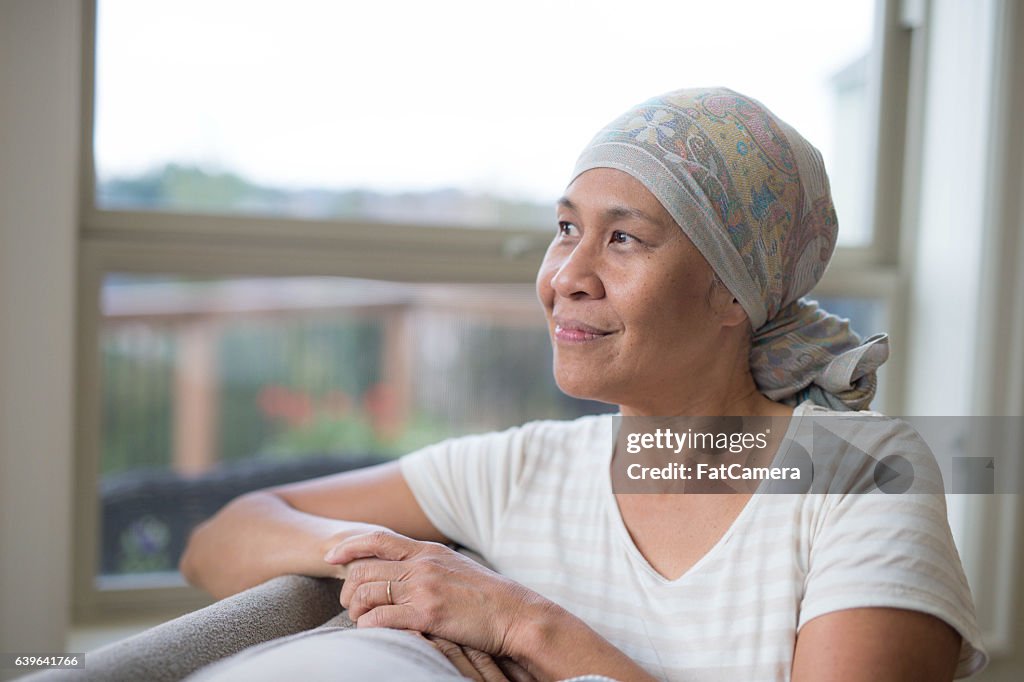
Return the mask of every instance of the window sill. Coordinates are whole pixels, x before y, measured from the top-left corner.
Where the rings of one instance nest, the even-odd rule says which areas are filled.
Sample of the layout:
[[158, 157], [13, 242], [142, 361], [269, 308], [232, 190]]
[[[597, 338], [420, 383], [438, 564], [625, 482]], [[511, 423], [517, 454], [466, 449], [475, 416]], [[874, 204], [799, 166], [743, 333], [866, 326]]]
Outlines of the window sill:
[[172, 619], [175, 615], [159, 616], [152, 616], [72, 624], [67, 635], [65, 651], [76, 652], [88, 653], [102, 647], [134, 635]]

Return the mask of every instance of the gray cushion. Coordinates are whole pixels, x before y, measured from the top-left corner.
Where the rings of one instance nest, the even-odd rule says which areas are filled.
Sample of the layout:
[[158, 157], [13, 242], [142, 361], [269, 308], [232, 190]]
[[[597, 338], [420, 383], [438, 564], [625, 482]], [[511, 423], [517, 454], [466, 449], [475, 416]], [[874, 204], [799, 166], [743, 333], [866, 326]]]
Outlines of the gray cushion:
[[180, 680], [202, 667], [254, 645], [317, 627], [353, 627], [352, 623], [339, 604], [341, 580], [293, 575], [287, 575], [272, 579], [262, 584], [87, 654], [84, 670], [56, 670], [39, 672], [19, 679], [27, 681], [76, 680], [122, 682], [168, 682]]

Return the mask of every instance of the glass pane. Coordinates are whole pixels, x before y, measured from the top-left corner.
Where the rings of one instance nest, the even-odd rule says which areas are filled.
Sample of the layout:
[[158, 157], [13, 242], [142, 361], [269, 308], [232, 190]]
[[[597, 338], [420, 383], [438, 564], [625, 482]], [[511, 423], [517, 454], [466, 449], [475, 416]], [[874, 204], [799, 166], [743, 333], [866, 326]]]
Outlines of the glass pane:
[[110, 577], [174, 571], [191, 528], [236, 496], [253, 489], [314, 477], [382, 461], [453, 435], [506, 428], [536, 418], [566, 418], [616, 409], [608, 405], [569, 398], [557, 389], [551, 374], [551, 353], [544, 319], [531, 286], [421, 285], [333, 278], [201, 279], [110, 274], [103, 283], [101, 332], [102, 442], [100, 494], [102, 511], [101, 585], [112, 585]]
[[304, 0], [286, 3], [246, 0], [99, 0], [95, 148], [100, 207], [252, 213], [474, 226], [508, 225], [548, 227], [554, 199], [562, 192], [578, 152], [601, 126], [628, 107], [655, 94], [683, 87], [725, 85], [760, 99], [822, 150], [832, 179], [845, 245], [869, 240], [866, 95], [874, 0], [825, 3], [814, 0], [734, 0], [726, 4], [654, 0], [634, 9], [619, 2], [555, 3], [528, 0], [501, 6], [464, 0], [341, 3], [330, 0]]

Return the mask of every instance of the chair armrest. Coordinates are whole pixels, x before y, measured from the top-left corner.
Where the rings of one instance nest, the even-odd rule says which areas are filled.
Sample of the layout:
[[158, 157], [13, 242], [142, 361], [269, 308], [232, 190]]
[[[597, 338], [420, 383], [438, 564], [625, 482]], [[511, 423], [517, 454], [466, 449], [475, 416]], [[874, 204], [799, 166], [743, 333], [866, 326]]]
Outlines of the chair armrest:
[[122, 682], [148, 681], [167, 682], [180, 680], [200, 668], [254, 645], [330, 623], [340, 625], [350, 624], [339, 605], [341, 580], [293, 575], [275, 577], [262, 584], [109, 645], [87, 654], [84, 670], [57, 670], [40, 672], [20, 679], [26, 682], [49, 682], [55, 680], [76, 680]]

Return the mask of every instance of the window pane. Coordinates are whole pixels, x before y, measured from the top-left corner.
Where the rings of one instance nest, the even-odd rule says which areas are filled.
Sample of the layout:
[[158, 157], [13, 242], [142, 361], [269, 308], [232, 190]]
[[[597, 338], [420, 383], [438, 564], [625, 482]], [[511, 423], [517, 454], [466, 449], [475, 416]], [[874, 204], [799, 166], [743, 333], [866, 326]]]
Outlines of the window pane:
[[552, 3], [529, 0], [503, 5], [457, 0], [342, 3], [331, 0], [304, 0], [287, 3], [247, 0], [99, 0], [95, 148], [100, 207], [255, 213], [474, 226], [509, 225], [545, 227], [579, 151], [600, 127], [628, 107], [655, 94], [682, 87], [725, 85], [760, 99], [822, 150], [832, 179], [845, 244], [868, 240], [867, 182], [866, 59], [872, 40], [873, 0], [824, 3], [814, 0], [735, 0], [727, 4], [656, 0], [634, 8], [618, 2]]
[[197, 280], [178, 277], [145, 277], [111, 274], [104, 280], [102, 308], [102, 450], [101, 465], [102, 543], [100, 576], [174, 571], [190, 529], [234, 497], [252, 489], [323, 475], [388, 459], [452, 435], [506, 428], [536, 418], [568, 418], [615, 407], [569, 398], [558, 390], [551, 375], [551, 353], [544, 319], [530, 286], [420, 285], [332, 278], [234, 279]]

